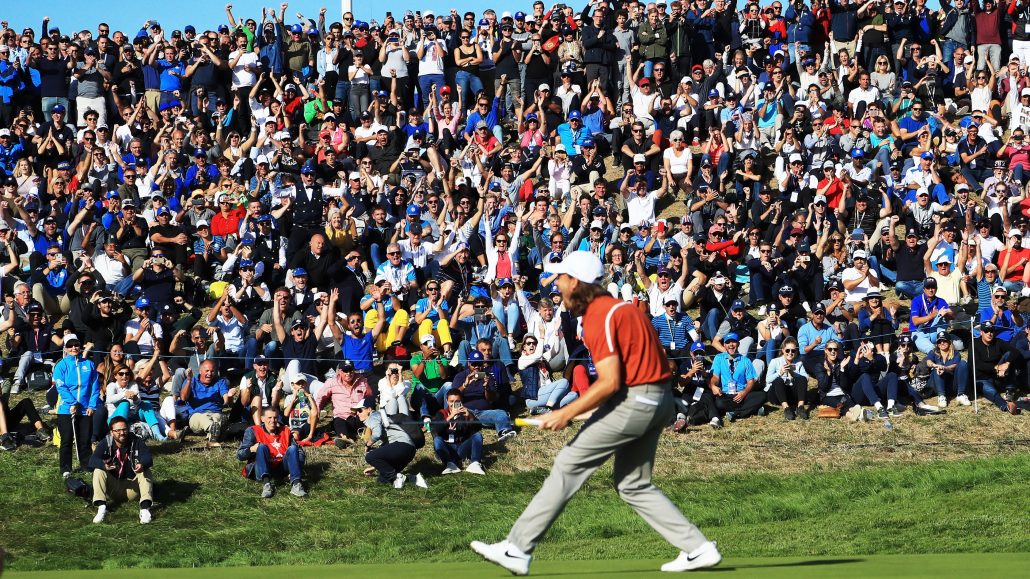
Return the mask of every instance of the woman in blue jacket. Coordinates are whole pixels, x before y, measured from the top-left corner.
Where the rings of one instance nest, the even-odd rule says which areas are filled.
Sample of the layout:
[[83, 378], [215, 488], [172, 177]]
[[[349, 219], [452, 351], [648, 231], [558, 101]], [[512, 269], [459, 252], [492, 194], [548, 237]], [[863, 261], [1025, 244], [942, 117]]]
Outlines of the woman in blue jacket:
[[80, 467], [85, 469], [90, 456], [91, 421], [100, 401], [100, 383], [95, 364], [81, 355], [82, 347], [80, 340], [75, 334], [64, 335], [64, 357], [54, 366], [53, 379], [59, 398], [57, 409], [58, 417], [57, 424], [61, 439], [59, 456], [61, 476], [68, 477], [72, 469], [72, 446], [76, 446]]

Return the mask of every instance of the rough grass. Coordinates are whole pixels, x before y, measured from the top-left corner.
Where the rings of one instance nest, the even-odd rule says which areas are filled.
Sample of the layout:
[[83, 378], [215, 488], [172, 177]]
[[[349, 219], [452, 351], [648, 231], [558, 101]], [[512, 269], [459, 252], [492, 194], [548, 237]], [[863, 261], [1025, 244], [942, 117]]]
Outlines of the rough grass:
[[[359, 475], [364, 464], [359, 452], [322, 448], [308, 450], [309, 499], [295, 499], [283, 490], [273, 500], [260, 500], [258, 484], [241, 479], [233, 448], [202, 450], [195, 444], [156, 446], [157, 503], [153, 525], [138, 526], [135, 507], [116, 507], [103, 525], [91, 525], [92, 510], [65, 494], [56, 467], [56, 448], [24, 448], [0, 456], [0, 480], [8, 481], [0, 507], [0, 540], [11, 554], [7, 565], [14, 570], [235, 566], [475, 560], [466, 545], [472, 539], [499, 540], [541, 484], [555, 452], [573, 433], [546, 434], [528, 429], [504, 448], [488, 444], [488, 476], [435, 476], [441, 467], [422, 449], [414, 467], [429, 475], [430, 489], [392, 490]], [[1030, 475], [1026, 421], [989, 410], [979, 416], [959, 411], [942, 418], [899, 418], [890, 432], [877, 423], [851, 424], [835, 421], [785, 424], [776, 416], [737, 423], [717, 432], [700, 429], [685, 436], [668, 434], [662, 437], [655, 481], [731, 557], [790, 556], [838, 556], [893, 553], [1025, 552], [1030, 505], [1025, 499], [1025, 482]], [[668, 558], [675, 553], [613, 493], [607, 466], [588, 483], [552, 529], [537, 555], [544, 560]]]

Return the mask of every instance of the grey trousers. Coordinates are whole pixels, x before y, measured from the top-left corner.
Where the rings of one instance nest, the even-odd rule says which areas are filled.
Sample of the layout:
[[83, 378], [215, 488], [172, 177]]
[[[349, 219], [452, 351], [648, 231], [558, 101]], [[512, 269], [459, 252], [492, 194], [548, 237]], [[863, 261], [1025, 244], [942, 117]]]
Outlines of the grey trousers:
[[569, 501], [593, 473], [614, 454], [613, 477], [619, 496], [672, 545], [685, 552], [691, 552], [708, 540], [651, 481], [658, 440], [662, 431], [671, 421], [676, 410], [669, 384], [656, 385], [643, 385], [620, 390], [601, 406], [576, 435], [558, 454], [548, 478], [509, 532], [507, 540], [524, 552], [531, 553]]

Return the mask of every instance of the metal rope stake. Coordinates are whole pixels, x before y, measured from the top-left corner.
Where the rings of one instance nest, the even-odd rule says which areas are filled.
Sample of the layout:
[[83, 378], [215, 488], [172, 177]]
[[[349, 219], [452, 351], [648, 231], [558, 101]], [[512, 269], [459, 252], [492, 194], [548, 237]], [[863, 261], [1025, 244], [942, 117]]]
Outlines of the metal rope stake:
[[970, 318], [970, 331], [971, 335], [970, 354], [970, 358], [972, 363], [973, 391], [974, 395], [973, 402], [974, 414], [978, 414], [978, 399], [976, 374], [975, 351], [975, 342], [978, 338], [972, 335], [975, 323], [973, 318]]

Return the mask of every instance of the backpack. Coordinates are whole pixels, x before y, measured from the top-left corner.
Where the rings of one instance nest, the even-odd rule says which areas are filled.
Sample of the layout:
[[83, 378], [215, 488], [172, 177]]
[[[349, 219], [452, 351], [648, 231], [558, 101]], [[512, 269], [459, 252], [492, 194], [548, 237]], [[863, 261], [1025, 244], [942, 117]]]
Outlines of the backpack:
[[380, 413], [383, 419], [384, 427], [392, 423], [398, 426], [408, 435], [416, 449], [420, 449], [424, 447], [426, 442], [425, 435], [422, 428], [422, 424], [405, 414], [399, 414], [388, 415], [385, 410], [380, 409]]
[[47, 390], [52, 384], [52, 375], [48, 370], [40, 369], [30, 371], [26, 378], [26, 382], [28, 390], [32, 391]]
[[91, 486], [89, 485], [79, 478], [74, 477], [70, 477], [64, 480], [66, 490], [69, 494], [83, 499], [88, 502], [91, 501], [93, 492]]

